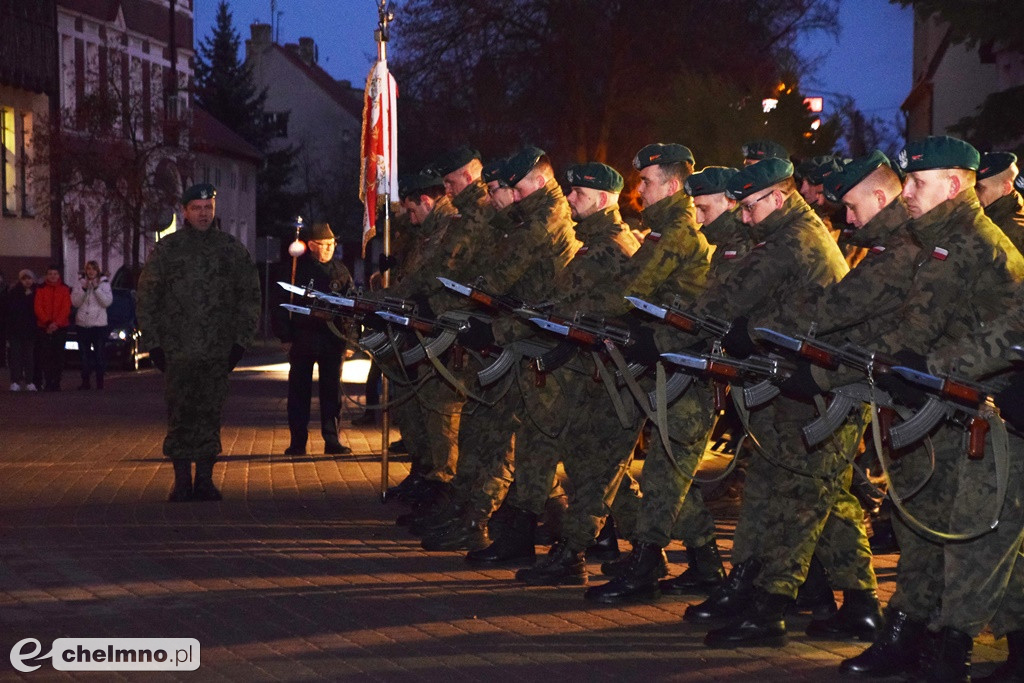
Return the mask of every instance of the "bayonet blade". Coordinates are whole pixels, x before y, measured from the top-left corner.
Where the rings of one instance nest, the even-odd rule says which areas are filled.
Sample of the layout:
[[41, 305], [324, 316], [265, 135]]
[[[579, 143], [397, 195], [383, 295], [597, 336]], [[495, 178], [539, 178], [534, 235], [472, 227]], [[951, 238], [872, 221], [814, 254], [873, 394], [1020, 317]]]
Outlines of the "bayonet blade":
[[310, 307], [299, 306], [293, 304], [283, 303], [279, 305], [285, 309], [291, 312], [304, 315], [311, 315], [312, 311]]
[[765, 341], [776, 346], [787, 349], [794, 352], [799, 352], [803, 346], [803, 341], [768, 328], [758, 327], [755, 330], [756, 335]]
[[568, 336], [570, 330], [569, 326], [552, 322], [544, 318], [532, 317], [529, 320], [544, 330], [563, 336]]
[[307, 289], [303, 287], [291, 284], [291, 283], [282, 281], [278, 281], [277, 284], [286, 291], [290, 293], [296, 294], [304, 296], [312, 296], [312, 294], [307, 294]]
[[437, 279], [444, 287], [463, 296], [470, 296], [473, 291], [471, 287], [462, 284], [445, 277], [438, 276]]
[[404, 326], [409, 326], [411, 321], [409, 317], [405, 316], [401, 316], [387, 311], [378, 311], [376, 315], [389, 322]]
[[707, 359], [680, 353], [664, 353], [660, 356], [667, 361], [678, 366], [692, 369], [700, 371], [704, 371], [708, 368], [709, 362]]
[[910, 382], [924, 387], [934, 391], [941, 391], [945, 384], [945, 380], [934, 375], [907, 367], [903, 366], [893, 366], [891, 370]]
[[634, 307], [659, 319], [665, 319], [668, 312], [667, 308], [656, 305], [637, 297], [627, 296], [624, 298], [631, 303]]

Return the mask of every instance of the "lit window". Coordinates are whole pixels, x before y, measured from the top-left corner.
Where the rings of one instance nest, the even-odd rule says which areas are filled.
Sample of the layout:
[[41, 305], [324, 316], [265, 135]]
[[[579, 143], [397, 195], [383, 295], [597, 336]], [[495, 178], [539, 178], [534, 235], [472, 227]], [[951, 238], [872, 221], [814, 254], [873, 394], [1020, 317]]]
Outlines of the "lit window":
[[13, 109], [0, 109], [0, 151], [2, 155], [0, 166], [0, 189], [2, 189], [2, 210], [5, 215], [16, 215], [18, 207], [19, 190], [17, 186], [18, 170], [18, 150], [15, 126], [15, 115]]

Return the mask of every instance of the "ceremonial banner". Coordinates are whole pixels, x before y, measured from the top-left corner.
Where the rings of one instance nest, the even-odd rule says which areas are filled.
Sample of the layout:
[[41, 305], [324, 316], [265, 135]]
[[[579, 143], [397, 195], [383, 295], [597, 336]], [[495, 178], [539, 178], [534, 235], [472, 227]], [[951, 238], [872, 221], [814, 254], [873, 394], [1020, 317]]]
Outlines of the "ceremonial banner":
[[360, 198], [365, 206], [362, 245], [364, 258], [366, 246], [376, 233], [379, 198], [384, 195], [386, 201], [398, 201], [397, 175], [397, 125], [396, 110], [397, 88], [396, 82], [389, 72], [386, 59], [382, 58], [376, 61], [371, 70], [366, 83], [362, 124]]

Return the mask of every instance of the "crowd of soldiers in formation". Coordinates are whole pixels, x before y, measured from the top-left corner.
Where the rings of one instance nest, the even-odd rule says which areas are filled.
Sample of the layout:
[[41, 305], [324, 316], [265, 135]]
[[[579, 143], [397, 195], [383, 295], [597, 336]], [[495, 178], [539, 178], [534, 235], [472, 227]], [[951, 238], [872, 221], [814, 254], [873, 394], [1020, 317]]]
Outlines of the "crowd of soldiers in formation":
[[[794, 165], [781, 145], [763, 140], [743, 146], [743, 168], [707, 167], [699, 171], [687, 146], [657, 143], [640, 149], [633, 161], [641, 209], [639, 229], [630, 229], [618, 211], [623, 175], [603, 163], [577, 164], [565, 170], [566, 195], [545, 152], [532, 146], [487, 165], [467, 146], [446, 153], [424, 172], [401, 180], [400, 258], [390, 260], [389, 296], [416, 304], [413, 316], [373, 314], [362, 317], [367, 336], [394, 342], [374, 349], [396, 397], [389, 410], [413, 459], [411, 475], [388, 493], [412, 507], [398, 518], [431, 550], [463, 550], [473, 566], [519, 566], [515, 579], [526, 585], [587, 585], [586, 559], [601, 559], [606, 582], [588, 587], [583, 597], [606, 604], [652, 599], [665, 594], [692, 596], [684, 620], [708, 627], [705, 643], [713, 648], [785, 644], [787, 611], [811, 611], [806, 637], [870, 642], [862, 653], [841, 663], [842, 672], [871, 677], [906, 674], [928, 680], [970, 680], [972, 640], [985, 628], [1008, 639], [1009, 659], [985, 680], [1024, 680], [1024, 563], [1018, 562], [1024, 530], [1024, 382], [1017, 363], [1024, 338], [1021, 282], [1024, 277], [1024, 180], [1011, 153], [984, 153], [953, 137], [931, 137], [909, 143], [894, 160], [879, 152], [852, 159], [825, 155]], [[752, 446], [728, 574], [718, 552], [714, 521], [701, 496], [698, 466], [726, 401], [731, 401]], [[885, 469], [900, 554], [895, 593], [882, 612], [861, 503], [851, 492], [855, 457], [866, 442]], [[567, 491], [568, 505], [558, 524], [547, 524], [551, 550], [535, 558], [538, 522]], [[664, 549], [675, 538], [685, 545], [688, 568], [671, 579]], [[650, 433], [639, 483], [630, 475], [630, 461], [646, 424]], [[898, 441], [895, 436], [929, 410], [926, 431]], [[410, 348], [438, 344], [447, 331], [454, 344], [411, 356]], [[612, 521], [633, 549], [620, 558]], [[812, 439], [808, 426], [826, 418], [830, 429]], [[753, 385], [769, 389], [770, 401], [753, 401]]]

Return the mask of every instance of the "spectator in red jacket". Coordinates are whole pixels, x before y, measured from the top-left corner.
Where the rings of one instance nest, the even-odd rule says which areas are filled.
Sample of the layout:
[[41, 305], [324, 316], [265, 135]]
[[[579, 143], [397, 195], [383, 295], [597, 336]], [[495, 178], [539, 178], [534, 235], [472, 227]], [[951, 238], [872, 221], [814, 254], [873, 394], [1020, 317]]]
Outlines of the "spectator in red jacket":
[[70, 288], [62, 282], [60, 271], [57, 266], [51, 265], [47, 270], [43, 285], [36, 290], [34, 305], [38, 335], [40, 340], [39, 349], [40, 354], [39, 361], [42, 371], [46, 391], [59, 391], [63, 364], [64, 348], [68, 330], [71, 307]]

